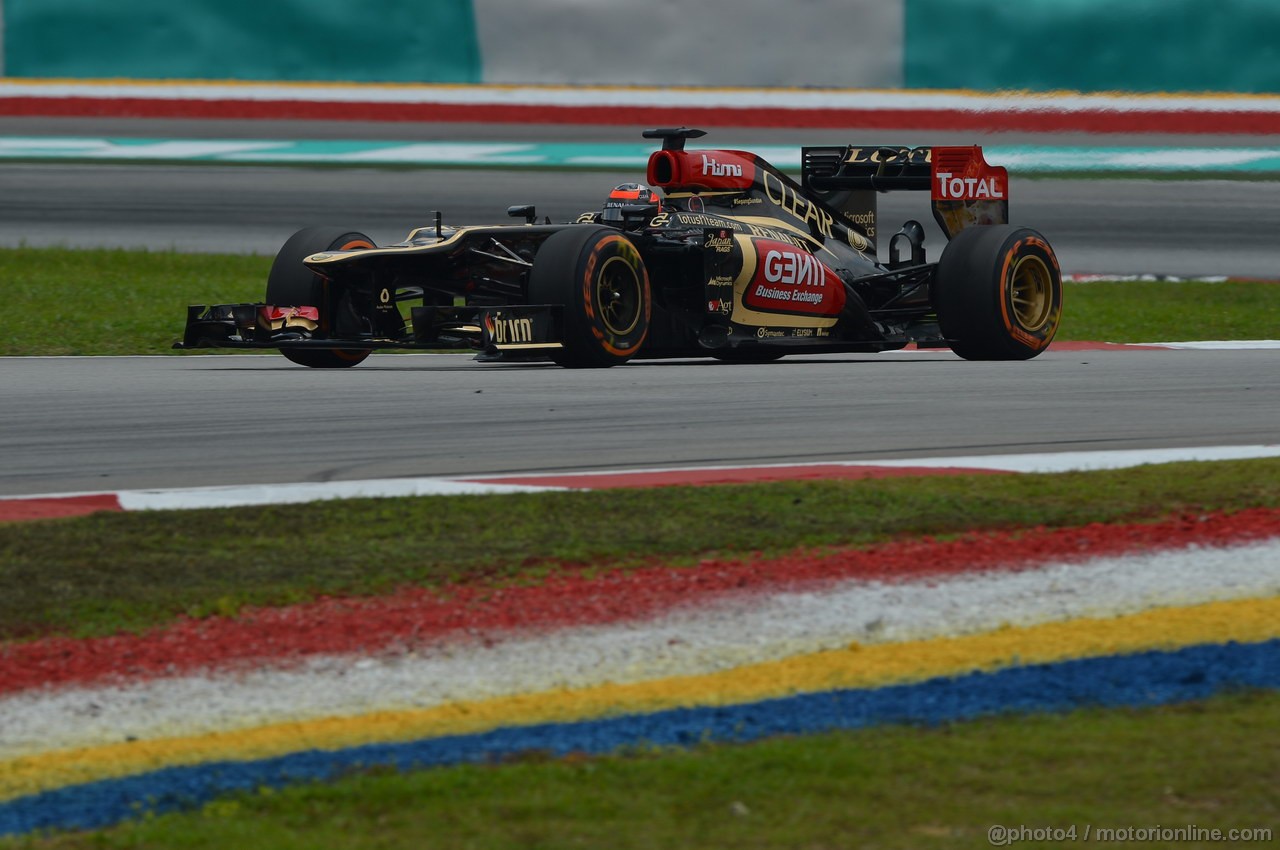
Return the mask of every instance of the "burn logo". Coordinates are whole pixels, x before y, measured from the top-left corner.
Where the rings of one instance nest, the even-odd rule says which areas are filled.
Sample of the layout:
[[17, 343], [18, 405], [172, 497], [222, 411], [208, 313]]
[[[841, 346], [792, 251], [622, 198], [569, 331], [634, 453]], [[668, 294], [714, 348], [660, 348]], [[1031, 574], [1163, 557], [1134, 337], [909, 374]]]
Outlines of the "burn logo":
[[533, 320], [529, 318], [503, 318], [499, 315], [485, 315], [485, 326], [493, 345], [506, 345], [532, 343], [534, 338]]

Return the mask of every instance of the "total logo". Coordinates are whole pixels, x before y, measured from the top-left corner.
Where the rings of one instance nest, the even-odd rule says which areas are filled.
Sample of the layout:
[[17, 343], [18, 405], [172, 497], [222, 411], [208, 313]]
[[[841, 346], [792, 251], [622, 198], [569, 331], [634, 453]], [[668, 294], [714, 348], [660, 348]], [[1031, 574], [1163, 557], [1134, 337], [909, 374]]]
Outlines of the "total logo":
[[701, 155], [702, 165], [702, 174], [712, 176], [735, 177], [741, 177], [743, 174], [742, 166], [734, 163], [719, 163], [715, 159], [704, 154]]
[[966, 200], [987, 199], [1005, 199], [1006, 196], [996, 177], [960, 177], [948, 172], [936, 172], [938, 197], [942, 199]]

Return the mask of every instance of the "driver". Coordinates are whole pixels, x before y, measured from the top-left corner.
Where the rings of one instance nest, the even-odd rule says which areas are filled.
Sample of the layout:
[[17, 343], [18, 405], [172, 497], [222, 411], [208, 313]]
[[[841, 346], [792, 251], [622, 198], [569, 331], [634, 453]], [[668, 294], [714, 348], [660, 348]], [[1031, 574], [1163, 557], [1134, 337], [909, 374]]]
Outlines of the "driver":
[[604, 203], [601, 221], [623, 221], [622, 206], [630, 207], [643, 206], [648, 207], [647, 215], [652, 216], [662, 211], [661, 199], [657, 192], [647, 186], [637, 183], [623, 183], [613, 189]]

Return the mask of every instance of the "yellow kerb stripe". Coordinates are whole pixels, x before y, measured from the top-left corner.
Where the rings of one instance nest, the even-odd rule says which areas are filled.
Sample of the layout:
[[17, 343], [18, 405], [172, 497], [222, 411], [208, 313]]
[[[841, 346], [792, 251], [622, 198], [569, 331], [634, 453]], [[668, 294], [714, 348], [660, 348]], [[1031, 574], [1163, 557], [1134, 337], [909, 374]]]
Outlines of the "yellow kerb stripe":
[[216, 760], [250, 761], [314, 749], [336, 750], [374, 743], [403, 742], [447, 735], [478, 733], [506, 726], [580, 721], [675, 708], [741, 704], [802, 693], [885, 686], [1010, 667], [1230, 642], [1253, 643], [1280, 637], [1280, 597], [1157, 610], [1112, 619], [1083, 619], [1030, 627], [1006, 628], [973, 636], [877, 645], [857, 645], [702, 675], [667, 678], [631, 684], [607, 684], [574, 690], [557, 690], [413, 710], [383, 711], [361, 715], [278, 723], [252, 729], [182, 738], [158, 739], [46, 753], [0, 762], [0, 801], [65, 786]]

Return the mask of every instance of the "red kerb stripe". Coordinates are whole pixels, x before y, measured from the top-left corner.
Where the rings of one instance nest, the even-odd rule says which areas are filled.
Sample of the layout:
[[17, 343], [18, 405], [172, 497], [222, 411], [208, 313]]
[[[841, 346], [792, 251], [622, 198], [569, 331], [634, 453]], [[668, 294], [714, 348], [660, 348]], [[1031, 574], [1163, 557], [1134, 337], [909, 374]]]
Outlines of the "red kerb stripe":
[[123, 509], [116, 494], [99, 494], [79, 496], [51, 498], [33, 498], [0, 500], [0, 522], [20, 521], [80, 516], [100, 511], [123, 511]]
[[859, 480], [914, 476], [925, 476], [1011, 474], [1001, 470], [947, 467], [854, 466], [831, 464], [825, 465], [643, 471], [588, 475], [580, 474], [510, 476], [497, 478], [481, 477], [469, 480], [478, 482], [590, 489], [641, 488], [667, 486], [696, 486], [784, 481], [805, 481], [838, 479]]
[[289, 100], [61, 97], [0, 96], [0, 115], [83, 116], [253, 119], [579, 124], [598, 125], [679, 125], [754, 127], [786, 127], [979, 131], [1192, 134], [1280, 134], [1280, 112], [1245, 111], [1105, 110], [1013, 110], [1003, 111], [954, 109], [914, 110], [887, 109], [648, 106], [331, 102]]
[[968, 534], [955, 540], [910, 539], [862, 549], [801, 551], [779, 558], [708, 559], [691, 568], [672, 568], [659, 563], [633, 570], [585, 574], [569, 567], [536, 585], [457, 584], [438, 591], [408, 587], [393, 595], [367, 598], [328, 598], [297, 606], [249, 611], [237, 618], [182, 619], [145, 635], [125, 634], [93, 639], [49, 638], [0, 646], [0, 694], [32, 688], [160, 677], [266, 662], [282, 665], [320, 654], [372, 653], [435, 645], [451, 640], [494, 640], [514, 629], [542, 629], [648, 619], [680, 606], [696, 606], [718, 597], [808, 587], [845, 579], [900, 581], [984, 571], [1030, 569], [1047, 562], [1080, 560], [1118, 554], [1262, 540], [1280, 536], [1280, 509], [1255, 509], [1232, 514], [1193, 515], [1147, 524], [1109, 525]]

